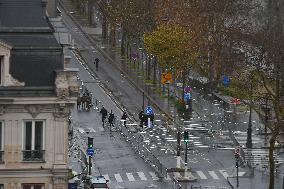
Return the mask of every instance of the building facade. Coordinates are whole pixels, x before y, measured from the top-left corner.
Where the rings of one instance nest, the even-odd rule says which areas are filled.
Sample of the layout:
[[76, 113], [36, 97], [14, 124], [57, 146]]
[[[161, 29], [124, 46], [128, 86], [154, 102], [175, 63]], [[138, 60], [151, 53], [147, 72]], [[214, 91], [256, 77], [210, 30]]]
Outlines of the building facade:
[[0, 189], [64, 189], [68, 187], [68, 116], [75, 103], [79, 90], [76, 77], [77, 70], [64, 67], [64, 52], [62, 47], [55, 39], [51, 25], [46, 18], [42, 0], [17, 1], [19, 0], [1, 0], [0, 9]]

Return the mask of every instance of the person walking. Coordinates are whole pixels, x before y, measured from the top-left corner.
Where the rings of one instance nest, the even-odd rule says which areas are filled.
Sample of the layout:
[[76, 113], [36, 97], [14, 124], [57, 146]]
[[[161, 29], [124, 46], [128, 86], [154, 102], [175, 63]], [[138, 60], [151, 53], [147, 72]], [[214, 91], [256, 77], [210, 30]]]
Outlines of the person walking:
[[81, 98], [80, 94], [77, 98], [77, 110], [80, 110], [81, 108]]
[[84, 110], [86, 110], [87, 98], [87, 96], [85, 92], [81, 98], [82, 108]]
[[126, 113], [127, 112], [124, 112], [121, 118], [122, 121], [123, 119], [123, 123], [125, 127], [126, 125], [126, 120], [128, 117]]
[[105, 120], [107, 116], [107, 111], [104, 107], [103, 105], [102, 108], [100, 111], [100, 112], [102, 115], [102, 122], [104, 128], [104, 126]]
[[97, 58], [95, 58], [95, 62], [94, 62], [96, 69], [96, 71], [98, 71], [99, 61], [101, 61]]
[[114, 120], [114, 115], [112, 111], [112, 109], [109, 115], [108, 119], [110, 126], [111, 129], [111, 126], [114, 126], [113, 122]]
[[141, 128], [143, 128], [144, 121], [145, 119], [145, 115], [142, 109], [139, 113], [140, 125]]

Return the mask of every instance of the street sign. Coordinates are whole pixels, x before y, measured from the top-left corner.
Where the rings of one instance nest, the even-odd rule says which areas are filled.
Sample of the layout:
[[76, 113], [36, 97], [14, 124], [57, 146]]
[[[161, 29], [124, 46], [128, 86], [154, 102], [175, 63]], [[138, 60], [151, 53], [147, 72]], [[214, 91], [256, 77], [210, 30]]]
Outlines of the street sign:
[[190, 100], [191, 96], [191, 94], [189, 93], [185, 93], [184, 96], [184, 100]]
[[161, 76], [161, 82], [162, 84], [171, 83], [172, 85], [173, 82], [172, 77], [172, 73], [168, 72], [169, 73], [162, 73]]
[[150, 115], [154, 114], [153, 110], [151, 106], [147, 106], [146, 110], [146, 114], [149, 115]]
[[189, 93], [193, 90], [192, 89], [190, 86], [186, 86], [184, 89], [185, 94], [186, 93]]
[[225, 75], [223, 77], [223, 85], [227, 87], [230, 83], [230, 79], [229, 76]]
[[92, 148], [88, 148], [87, 151], [87, 155], [89, 156], [93, 156], [94, 152], [94, 149]]

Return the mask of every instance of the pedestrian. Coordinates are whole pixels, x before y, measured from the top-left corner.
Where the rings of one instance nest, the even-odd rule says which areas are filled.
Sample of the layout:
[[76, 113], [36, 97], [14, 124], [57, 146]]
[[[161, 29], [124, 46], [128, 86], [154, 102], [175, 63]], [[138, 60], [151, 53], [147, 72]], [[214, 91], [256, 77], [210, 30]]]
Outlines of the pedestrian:
[[102, 123], [104, 127], [104, 123], [107, 116], [107, 111], [104, 107], [103, 105], [102, 108], [100, 111], [100, 112], [102, 115]]
[[80, 110], [81, 104], [81, 98], [80, 94], [77, 98], [77, 110]]
[[126, 120], [128, 117], [126, 113], [127, 112], [124, 112], [121, 118], [122, 121], [123, 119], [123, 123], [125, 127], [126, 125]]
[[81, 98], [82, 108], [84, 111], [86, 109], [87, 97], [86, 93], [85, 92]]
[[140, 125], [141, 128], [143, 128], [144, 118], [145, 120], [144, 116], [145, 118], [144, 113], [142, 109], [139, 113]]
[[101, 61], [97, 58], [95, 58], [95, 62], [93, 63], [95, 63], [96, 71], [98, 71], [99, 61]]
[[88, 94], [87, 96], [86, 99], [86, 107], [89, 112], [91, 105], [91, 98]]
[[114, 120], [114, 113], [113, 115], [112, 109], [109, 115], [108, 119], [110, 126], [114, 126], [113, 122]]
[[154, 114], [150, 114], [149, 116], [150, 118], [151, 124], [154, 125]]

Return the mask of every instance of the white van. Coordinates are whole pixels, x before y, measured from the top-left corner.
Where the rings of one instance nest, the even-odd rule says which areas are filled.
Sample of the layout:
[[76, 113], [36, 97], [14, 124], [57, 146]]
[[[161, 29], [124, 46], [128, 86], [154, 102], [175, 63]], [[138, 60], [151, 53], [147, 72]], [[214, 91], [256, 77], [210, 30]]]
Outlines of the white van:
[[107, 180], [102, 176], [91, 176], [90, 179], [89, 177], [85, 183], [85, 187], [83, 188], [88, 189], [109, 189], [108, 184], [106, 184], [110, 181], [108, 180]]

